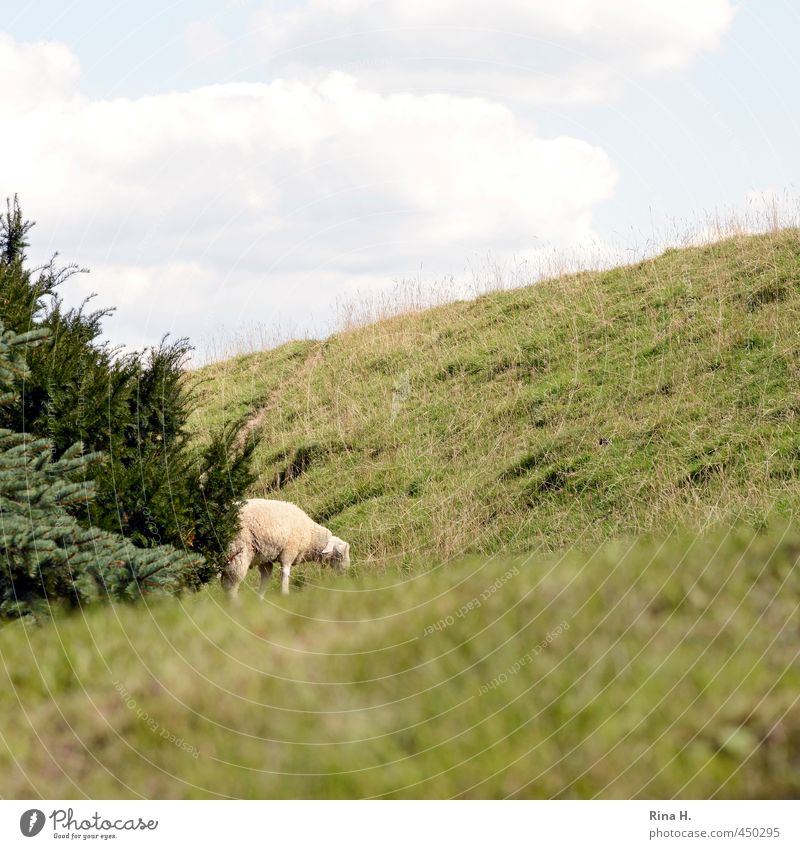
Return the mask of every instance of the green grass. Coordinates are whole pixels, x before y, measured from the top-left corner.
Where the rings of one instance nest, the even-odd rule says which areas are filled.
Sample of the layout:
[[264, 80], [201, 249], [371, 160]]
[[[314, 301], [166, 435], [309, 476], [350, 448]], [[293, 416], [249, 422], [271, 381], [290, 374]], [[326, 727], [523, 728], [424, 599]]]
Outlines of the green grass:
[[198, 371], [200, 406], [193, 423], [199, 438], [221, 420], [250, 416], [259, 424], [257, 495], [293, 500], [352, 544], [353, 568], [346, 578], [309, 566], [295, 569], [293, 594], [287, 601], [273, 589], [262, 603], [248, 587], [238, 608], [227, 607], [216, 585], [195, 596], [60, 616], [38, 629], [13, 624], [0, 630], [0, 795], [6, 797], [452, 797], [800, 797], [799, 532], [791, 521], [800, 500], [800, 231], [786, 230], [678, 251], [629, 267], [577, 275], [389, 319], [319, 341], [310, 340], [217, 363]]
[[378, 569], [412, 565], [421, 559], [445, 560], [468, 553], [555, 551], [623, 536], [664, 533], [678, 523], [696, 530], [743, 517], [756, 524], [776, 508], [788, 513], [798, 506], [800, 463], [800, 231], [788, 230], [732, 239], [706, 247], [670, 251], [652, 261], [607, 272], [582, 274], [387, 320], [319, 342], [304, 342], [215, 364], [203, 370], [202, 403], [195, 420], [198, 431], [223, 418], [262, 411], [256, 494], [295, 501], [351, 542], [355, 553]]
[[657, 543], [607, 544], [591, 554], [524, 558], [475, 558], [405, 579], [325, 576], [285, 600], [277, 593], [262, 601], [247, 587], [239, 608], [227, 608], [216, 590], [177, 603], [95, 610], [26, 631], [18, 624], [0, 630], [0, 702], [4, 731], [0, 757], [2, 796], [287, 797], [797, 797], [800, 793], [800, 670], [798, 652], [800, 534], [784, 526], [765, 533], [717, 532], [700, 540], [680, 536]]

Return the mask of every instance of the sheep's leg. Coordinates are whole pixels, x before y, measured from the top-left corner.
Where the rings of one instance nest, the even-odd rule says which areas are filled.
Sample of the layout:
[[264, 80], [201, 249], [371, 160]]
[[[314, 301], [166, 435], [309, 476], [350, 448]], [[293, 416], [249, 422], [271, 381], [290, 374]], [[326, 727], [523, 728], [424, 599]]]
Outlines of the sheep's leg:
[[296, 557], [296, 553], [291, 551], [285, 551], [280, 554], [281, 572], [281, 590], [283, 595], [289, 595], [289, 584], [291, 567]]
[[279, 558], [281, 566], [281, 589], [283, 595], [289, 595], [289, 586], [291, 566], [297, 561], [299, 552], [297, 548], [290, 548], [280, 552]]
[[281, 591], [283, 595], [289, 595], [289, 588], [291, 564], [289, 563], [281, 563]]
[[237, 597], [239, 586], [246, 576], [252, 560], [252, 552], [244, 546], [236, 552], [226, 564], [223, 568], [221, 574], [221, 583], [228, 595], [232, 600]]
[[272, 573], [273, 567], [273, 563], [259, 563], [260, 579], [259, 594], [262, 599], [264, 598]]
[[228, 597], [231, 599], [235, 599], [238, 594], [238, 589], [239, 583], [237, 579], [227, 573], [223, 573], [221, 577], [221, 581], [223, 588], [226, 592]]

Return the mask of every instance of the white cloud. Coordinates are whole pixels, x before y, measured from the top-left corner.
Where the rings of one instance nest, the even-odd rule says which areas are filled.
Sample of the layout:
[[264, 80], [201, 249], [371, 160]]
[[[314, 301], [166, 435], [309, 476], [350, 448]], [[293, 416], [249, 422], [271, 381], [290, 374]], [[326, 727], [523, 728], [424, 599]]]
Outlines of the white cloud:
[[504, 0], [490, 4], [480, 0], [306, 0], [302, 5], [280, 8], [270, 3], [252, 16], [252, 32], [273, 66], [287, 66], [297, 75], [310, 68], [346, 68], [362, 79], [389, 89], [423, 83], [429, 89], [503, 92], [497, 78], [505, 79], [506, 94], [527, 102], [569, 103], [599, 101], [616, 95], [626, 77], [685, 68], [699, 55], [716, 47], [732, 22], [735, 10], [731, 0], [559, 0]]
[[[352, 76], [332, 71], [316, 80], [226, 84], [136, 99], [96, 100], [80, 94], [75, 57], [61, 45], [20, 45], [4, 37], [0, 42], [0, 65], [26, 81], [25, 102], [0, 90], [0, 110], [14, 131], [0, 136], [0, 186], [19, 193], [28, 214], [40, 221], [35, 236], [49, 239], [39, 250], [55, 248], [95, 270], [73, 285], [100, 291], [100, 302], [121, 305], [114, 332], [127, 341], [159, 337], [164, 330], [195, 334], [218, 322], [229, 324], [245, 319], [308, 326], [323, 318], [336, 295], [363, 282], [401, 277], [423, 264], [430, 273], [459, 270], [468, 255], [486, 250], [513, 251], [548, 244], [568, 246], [591, 238], [591, 210], [612, 192], [616, 172], [602, 149], [571, 137], [542, 138], [507, 107], [481, 98], [403, 93], [384, 95], [365, 89]], [[64, 83], [64, 68], [72, 70], [71, 84]]]
[[15, 41], [10, 35], [0, 32], [0, 77], [3, 81], [0, 103], [12, 113], [22, 112], [61, 100], [71, 93], [80, 75], [80, 65], [78, 59], [65, 45], [55, 42], [38, 42], [34, 44]]

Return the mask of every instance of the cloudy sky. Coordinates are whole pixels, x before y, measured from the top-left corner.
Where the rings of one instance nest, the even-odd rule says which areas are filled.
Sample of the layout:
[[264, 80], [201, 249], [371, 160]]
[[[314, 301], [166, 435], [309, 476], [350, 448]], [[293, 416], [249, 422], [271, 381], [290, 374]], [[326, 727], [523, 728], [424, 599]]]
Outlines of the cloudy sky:
[[382, 289], [395, 279], [462, 275], [486, 259], [534, 268], [542, 256], [586, 250], [641, 251], [673, 218], [687, 223], [716, 208], [739, 207], [766, 193], [796, 195], [800, 168], [800, 115], [798, 109], [800, 11], [791, 0], [558, 0], [279, 0], [135, 0], [36, 0], [23, 4], [0, 0], [5, 9], [0, 21], [0, 191], [19, 194], [26, 214], [37, 221], [31, 257], [41, 261], [53, 251], [92, 269], [67, 289], [71, 302], [97, 291], [97, 304], [120, 307], [106, 327], [111, 339], [140, 347], [170, 330], [206, 347], [208, 340], [253, 324], [324, 331], [331, 323], [336, 300]]

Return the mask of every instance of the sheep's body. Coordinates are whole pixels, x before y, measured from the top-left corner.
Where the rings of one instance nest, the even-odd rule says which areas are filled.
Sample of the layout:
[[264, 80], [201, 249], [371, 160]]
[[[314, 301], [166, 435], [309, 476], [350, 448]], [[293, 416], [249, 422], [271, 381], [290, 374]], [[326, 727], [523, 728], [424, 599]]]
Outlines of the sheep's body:
[[281, 562], [282, 592], [288, 594], [291, 565], [308, 561], [326, 562], [344, 569], [349, 562], [349, 545], [313, 520], [297, 506], [288, 502], [264, 499], [250, 499], [243, 504], [240, 513], [241, 531], [230, 545], [229, 558], [221, 574], [222, 584], [231, 595], [236, 595], [251, 566], [258, 566], [261, 573], [260, 595], [264, 595], [275, 562]]

